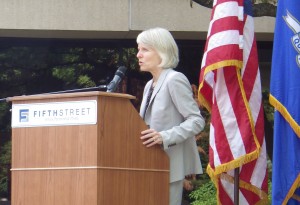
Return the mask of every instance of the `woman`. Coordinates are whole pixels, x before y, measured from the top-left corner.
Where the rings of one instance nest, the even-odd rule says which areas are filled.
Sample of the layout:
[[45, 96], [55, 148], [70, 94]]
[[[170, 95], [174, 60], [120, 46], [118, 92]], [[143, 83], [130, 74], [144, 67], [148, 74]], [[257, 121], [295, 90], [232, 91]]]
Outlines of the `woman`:
[[141, 32], [137, 38], [138, 50], [137, 57], [139, 61], [140, 71], [149, 72], [152, 74], [152, 79], [146, 84], [141, 105], [140, 114], [150, 128], [141, 132], [142, 143], [147, 147], [159, 145], [163, 148], [168, 155], [170, 160], [170, 205], [181, 205], [183, 182], [185, 176], [192, 174], [198, 174], [202, 173], [202, 168], [196, 144], [195, 136], [203, 129], [205, 122], [193, 97], [191, 86], [187, 78], [182, 73], [172, 70], [177, 66], [179, 59], [178, 48], [175, 41], [170, 32], [162, 28], [154, 28]]

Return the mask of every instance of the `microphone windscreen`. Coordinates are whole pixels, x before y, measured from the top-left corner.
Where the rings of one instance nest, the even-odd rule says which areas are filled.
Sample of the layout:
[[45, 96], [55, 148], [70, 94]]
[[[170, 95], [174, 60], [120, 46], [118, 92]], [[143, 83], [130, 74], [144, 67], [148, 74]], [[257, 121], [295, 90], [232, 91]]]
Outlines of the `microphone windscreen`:
[[127, 69], [128, 68], [124, 66], [120, 66], [117, 70], [115, 74], [121, 77], [121, 78], [124, 77]]

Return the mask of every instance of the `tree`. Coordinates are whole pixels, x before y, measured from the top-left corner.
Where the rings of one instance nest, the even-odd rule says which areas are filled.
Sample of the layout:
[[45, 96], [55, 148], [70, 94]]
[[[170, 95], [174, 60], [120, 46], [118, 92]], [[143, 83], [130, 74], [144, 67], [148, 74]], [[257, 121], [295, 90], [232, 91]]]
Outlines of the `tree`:
[[[253, 6], [253, 15], [254, 17], [258, 17], [267, 16], [274, 17], [276, 16], [276, 12], [277, 4], [278, 0], [252, 0]], [[212, 8], [213, 2], [213, 0], [190, 0], [190, 4], [192, 7], [193, 2], [194, 2], [200, 5], [208, 8]]]
[[[90, 87], [106, 84], [111, 81], [116, 70], [120, 63], [124, 64], [128, 68], [127, 73], [128, 80], [127, 87], [135, 89], [146, 79], [139, 74], [138, 66], [136, 55], [136, 48], [132, 46], [125, 46], [115, 43], [108, 47], [105, 43], [90, 46], [89, 42], [78, 45], [76, 44], [69, 45], [60, 41], [54, 42], [49, 42], [46, 40], [42, 42], [33, 41], [24, 45], [19, 45], [15, 43], [0, 44], [0, 136], [0, 199], [3, 197], [10, 198], [9, 187], [10, 182], [9, 171], [11, 159], [11, 103], [6, 102], [6, 99], [13, 96], [38, 94]], [[131, 94], [129, 89], [122, 91]], [[136, 105], [141, 104], [134, 101]]]

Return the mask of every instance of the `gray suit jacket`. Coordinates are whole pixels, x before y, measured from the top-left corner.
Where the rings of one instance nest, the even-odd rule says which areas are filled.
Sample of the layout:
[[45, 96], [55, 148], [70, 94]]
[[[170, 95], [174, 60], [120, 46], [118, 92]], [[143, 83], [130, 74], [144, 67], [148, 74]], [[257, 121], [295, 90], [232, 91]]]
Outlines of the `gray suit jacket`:
[[191, 86], [187, 78], [182, 73], [174, 71], [173, 69], [164, 69], [160, 76], [154, 89], [152, 95], [148, 108], [146, 108], [146, 102], [149, 90], [152, 84], [152, 79], [147, 83], [145, 87], [140, 110], [140, 114], [144, 119], [147, 125], [159, 132], [163, 139], [163, 148], [170, 158], [170, 182], [173, 182], [184, 179], [185, 176], [191, 174], [201, 174], [202, 172], [201, 162], [196, 144], [195, 136], [204, 128], [205, 123], [200, 113], [200, 111], [193, 97]]

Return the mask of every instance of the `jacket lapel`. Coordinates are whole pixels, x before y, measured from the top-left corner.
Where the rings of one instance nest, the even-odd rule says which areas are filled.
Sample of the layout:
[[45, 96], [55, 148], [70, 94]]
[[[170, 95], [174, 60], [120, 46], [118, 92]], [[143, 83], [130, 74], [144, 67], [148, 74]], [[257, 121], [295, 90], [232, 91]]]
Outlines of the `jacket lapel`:
[[[171, 70], [172, 69], [164, 69], [159, 77], [158, 82], [157, 80], [156, 86], [155, 86], [150, 100], [149, 105], [146, 111], [147, 113], [148, 108], [151, 107], [152, 105], [152, 103], [157, 93], [158, 93], [162, 86], [168, 74]], [[151, 83], [152, 84], [148, 87], [151, 88], [149, 87], [153, 84]], [[149, 88], [148, 91], [149, 93]]]
[[[147, 112], [152, 105], [152, 103], [155, 98], [155, 97], [161, 88], [168, 74], [168, 73], [172, 72], [171, 69], [164, 69], [161, 74], [157, 82], [155, 87], [154, 88], [149, 104], [147, 108], [146, 108], [146, 104], [147, 98], [146, 96], [148, 96], [149, 92], [153, 82], [153, 80], [149, 81], [146, 86], [145, 88], [145, 92], [141, 106], [140, 110], [140, 114], [143, 118], [144, 112], [146, 117], [147, 113]], [[144, 110], [146, 109], [146, 111]]]
[[154, 88], [153, 92], [149, 105], [150, 105], [153, 100], [163, 84], [163, 83], [165, 80], [167, 75], [170, 71], [172, 69], [164, 69], [159, 77], [158, 81], [157, 82], [155, 87]]
[[141, 103], [140, 110], [140, 115], [142, 118], [145, 112], [147, 99], [146, 95], [147, 97], [149, 94], [150, 88], [152, 84], [153, 80], [151, 80], [146, 84], [143, 98]]

